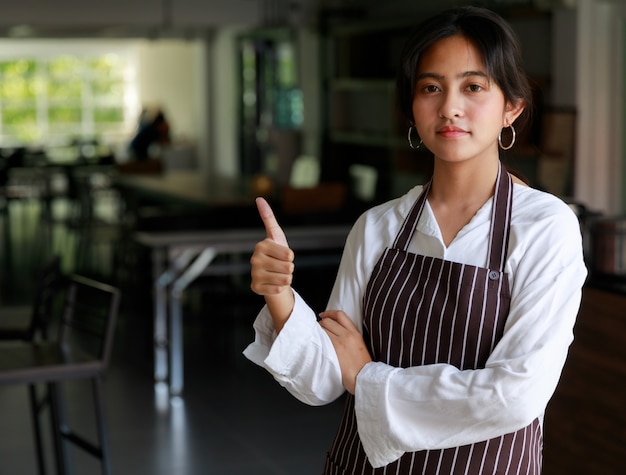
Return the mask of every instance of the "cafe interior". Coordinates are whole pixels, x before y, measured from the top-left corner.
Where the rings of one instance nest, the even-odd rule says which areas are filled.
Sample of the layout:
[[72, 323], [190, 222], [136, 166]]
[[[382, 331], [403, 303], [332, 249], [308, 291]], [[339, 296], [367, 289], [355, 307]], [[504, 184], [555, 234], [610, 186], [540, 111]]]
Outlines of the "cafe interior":
[[626, 129], [626, 6], [621, 0], [505, 0], [417, 2], [398, 0], [115, 0], [87, 5], [76, 0], [22, 0], [0, 17], [0, 427], [0, 474], [107, 473], [122, 475], [311, 475], [320, 473], [343, 408], [344, 398], [319, 408], [302, 404], [241, 353], [254, 338], [252, 324], [264, 300], [250, 290], [249, 261], [255, 243], [266, 235], [254, 203], [258, 195], [268, 199], [296, 254], [294, 286], [314, 309], [324, 310], [351, 223], [366, 209], [403, 194], [428, 180], [433, 162], [427, 151], [409, 148], [406, 124], [394, 103], [394, 75], [402, 41], [414, 23], [444, 7], [474, 4], [499, 11], [518, 33], [536, 101], [532, 125], [501, 158], [536, 187], [563, 198], [579, 217], [589, 273], [569, 357], [544, 419], [544, 474], [621, 474], [626, 466], [626, 301], [626, 152], [620, 138]]

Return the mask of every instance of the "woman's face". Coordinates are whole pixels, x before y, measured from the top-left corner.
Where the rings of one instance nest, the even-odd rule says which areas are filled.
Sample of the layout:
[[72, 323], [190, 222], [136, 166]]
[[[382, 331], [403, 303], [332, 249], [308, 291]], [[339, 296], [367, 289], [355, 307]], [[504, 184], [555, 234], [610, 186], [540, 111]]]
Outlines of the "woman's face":
[[516, 108], [507, 102], [500, 88], [490, 79], [484, 66], [482, 58], [473, 43], [461, 35], [455, 35], [438, 41], [423, 53], [418, 66], [416, 87], [414, 93], [412, 108], [416, 129], [424, 143], [434, 154], [436, 158], [449, 162], [459, 162], [480, 157], [497, 158], [498, 148], [497, 138], [503, 127], [510, 125], [521, 112], [523, 107]]

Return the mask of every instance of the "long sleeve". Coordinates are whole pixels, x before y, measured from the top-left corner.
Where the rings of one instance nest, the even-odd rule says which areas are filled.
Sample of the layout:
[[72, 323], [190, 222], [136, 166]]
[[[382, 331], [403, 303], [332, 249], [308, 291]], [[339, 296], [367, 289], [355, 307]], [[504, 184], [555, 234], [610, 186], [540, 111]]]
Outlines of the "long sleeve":
[[294, 291], [295, 303], [292, 313], [278, 336], [274, 329], [271, 317], [265, 305], [254, 321], [255, 341], [245, 349], [244, 355], [253, 362], [263, 367], [284, 387], [299, 400], [310, 405], [322, 405], [334, 401], [344, 392], [341, 377], [341, 372], [335, 351], [328, 336], [318, 324], [315, 313], [304, 301], [298, 293]]
[[[573, 328], [581, 299], [581, 289], [587, 274], [583, 259], [580, 229], [576, 217], [563, 202], [552, 196], [517, 184], [514, 188], [513, 212], [506, 268], [511, 289], [511, 305], [503, 336], [488, 359], [484, 369], [462, 371], [452, 365], [438, 364], [400, 368], [377, 362], [368, 363], [357, 376], [355, 407], [359, 435], [372, 466], [383, 466], [395, 460], [405, 452], [458, 446], [485, 440], [522, 428], [543, 414], [560, 376], [573, 336]], [[277, 338], [268, 317], [262, 310], [255, 323], [256, 340], [246, 351], [247, 356], [270, 371], [276, 379], [299, 399], [310, 404], [321, 404], [331, 401], [343, 392], [340, 369], [332, 345], [315, 320], [314, 312], [297, 296], [293, 314]], [[417, 187], [405, 196], [369, 210], [355, 224], [347, 240], [328, 308], [342, 310], [361, 328], [363, 296], [373, 268], [385, 248], [391, 246], [401, 224], [422, 189]], [[481, 267], [486, 264], [491, 206], [489, 201], [459, 233], [448, 247], [444, 245], [434, 215], [427, 204], [409, 248], [411, 252]]]
[[[340, 366], [330, 339], [317, 322], [315, 313], [294, 289], [295, 303], [292, 313], [278, 336], [275, 331], [267, 307], [263, 307], [254, 321], [255, 339], [244, 351], [244, 355], [253, 362], [264, 368], [284, 387], [295, 397], [306, 404], [321, 405], [332, 402], [344, 393], [345, 389], [342, 384]], [[360, 329], [362, 322], [360, 306], [365, 285], [377, 257], [389, 242], [388, 238], [379, 239], [374, 235], [365, 236], [365, 232], [371, 219], [363, 215], [355, 224], [348, 237], [327, 309], [344, 309]], [[411, 204], [418, 196], [420, 189], [416, 189], [396, 213], [392, 213], [399, 220], [407, 212]], [[395, 232], [395, 226], [386, 226], [388, 236]], [[380, 209], [383, 215], [387, 215], [386, 206]], [[364, 252], [368, 245], [374, 246], [368, 252]]]
[[368, 364], [358, 375], [355, 404], [360, 438], [372, 465], [383, 466], [395, 460], [405, 452], [458, 446], [489, 439], [524, 427], [537, 418], [542, 418], [545, 408], [557, 385], [573, 336], [573, 328], [580, 304], [581, 291], [586, 275], [583, 259], [580, 231], [577, 220], [562, 203], [548, 202], [549, 207], [527, 216], [532, 222], [518, 215], [510, 243], [512, 247], [507, 267], [512, 277], [512, 302], [503, 337], [490, 356], [484, 369], [462, 371], [450, 365], [436, 364], [400, 369], [378, 362]]

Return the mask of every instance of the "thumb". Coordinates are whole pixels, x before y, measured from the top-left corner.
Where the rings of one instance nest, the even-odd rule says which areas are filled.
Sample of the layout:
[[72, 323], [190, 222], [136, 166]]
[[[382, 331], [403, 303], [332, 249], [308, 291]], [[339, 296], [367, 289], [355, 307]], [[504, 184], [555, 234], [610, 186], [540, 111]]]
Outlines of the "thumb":
[[256, 200], [257, 209], [265, 227], [268, 238], [281, 245], [288, 247], [287, 239], [282, 229], [278, 223], [270, 206], [264, 198], [258, 197]]

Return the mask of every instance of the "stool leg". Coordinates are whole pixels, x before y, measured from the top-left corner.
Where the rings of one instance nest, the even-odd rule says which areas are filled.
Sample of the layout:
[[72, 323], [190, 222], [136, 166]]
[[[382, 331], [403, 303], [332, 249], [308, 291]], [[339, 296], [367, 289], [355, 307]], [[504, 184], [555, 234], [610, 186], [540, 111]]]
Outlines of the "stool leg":
[[36, 385], [32, 384], [28, 386], [31, 409], [31, 413], [33, 425], [33, 431], [35, 439], [36, 458], [39, 475], [46, 475], [46, 471], [41, 426], [39, 415], [41, 408], [37, 396], [37, 390]]
[[102, 382], [101, 378], [97, 377], [92, 380], [92, 387], [96, 413], [96, 422], [99, 441], [102, 470], [102, 475], [110, 475], [111, 471], [110, 460], [110, 452], [106, 416], [104, 403]]
[[64, 475], [69, 473], [68, 456], [63, 438], [62, 432], [66, 427], [66, 418], [63, 403], [62, 389], [60, 383], [49, 383], [48, 387], [50, 402], [51, 426], [56, 465], [58, 475]]

